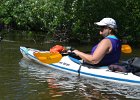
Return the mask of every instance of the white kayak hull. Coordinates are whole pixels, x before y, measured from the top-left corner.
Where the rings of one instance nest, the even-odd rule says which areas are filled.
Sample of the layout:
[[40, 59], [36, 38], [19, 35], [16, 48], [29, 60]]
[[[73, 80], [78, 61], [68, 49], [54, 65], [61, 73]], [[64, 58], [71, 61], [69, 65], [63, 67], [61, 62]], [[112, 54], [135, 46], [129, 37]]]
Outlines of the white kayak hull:
[[[108, 67], [107, 66], [103, 66], [98, 68], [89, 68], [86, 66], [82, 65], [82, 61], [75, 59], [71, 58], [70, 56], [66, 56], [62, 57], [62, 58], [58, 63], [48, 64], [40, 62], [33, 54], [33, 53], [37, 51], [42, 52], [49, 52], [47, 51], [41, 51], [34, 49], [24, 47], [20, 47], [20, 50], [24, 58], [35, 61], [36, 62], [43, 65], [43, 66], [50, 67], [64, 71], [66, 71], [70, 73], [72, 73], [83, 76], [99, 79], [104, 80], [115, 82], [127, 84], [134, 85], [140, 85], [140, 77], [135, 75], [131, 73], [112, 72], [108, 70]], [[79, 69], [79, 67], [80, 68], [80, 72]], [[76, 63], [77, 62], [79, 63]], [[81, 66], [81, 69], [80, 67]]]

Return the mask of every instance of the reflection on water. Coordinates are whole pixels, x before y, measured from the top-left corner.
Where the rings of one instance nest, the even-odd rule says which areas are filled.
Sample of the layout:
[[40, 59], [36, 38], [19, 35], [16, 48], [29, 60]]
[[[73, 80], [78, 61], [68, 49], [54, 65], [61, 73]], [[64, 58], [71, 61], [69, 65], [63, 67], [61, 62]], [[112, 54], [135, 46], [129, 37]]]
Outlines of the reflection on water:
[[[39, 45], [30, 43], [26, 43], [11, 41], [12, 42], [7, 41], [3, 41], [1, 42], [0, 43], [0, 100], [131, 100], [140, 99], [140, 87], [136, 86], [132, 86], [120, 84], [93, 79], [82, 77], [78, 77], [75, 75], [65, 72], [57, 70], [47, 67], [45, 67], [34, 62], [26, 60], [27, 59], [21, 59], [22, 57], [21, 52], [20, 54], [19, 47], [22, 46], [28, 46], [34, 48], [47, 50], [45, 49], [49, 48], [53, 46], [49, 44], [45, 44]], [[131, 54], [123, 54], [123, 58], [121, 59], [126, 59], [133, 56], [140, 56], [140, 54], [139, 49], [133, 49], [133, 53]], [[89, 48], [87, 47], [79, 46], [78, 48]]]
[[[72, 95], [68, 93], [72, 93], [77, 92], [73, 89], [75, 88], [75, 84], [77, 84], [77, 82], [70, 80], [73, 79], [73, 80], [78, 77], [74, 76], [70, 76], [69, 74], [57, 71], [57, 70], [49, 68], [50, 67], [44, 67], [40, 65], [30, 61], [24, 60], [26, 59], [21, 59], [20, 63], [19, 63], [22, 68], [20, 70], [20, 74], [23, 74], [24, 72], [28, 72], [26, 73], [25, 74], [29, 73], [28, 74], [29, 76], [36, 79], [39, 83], [43, 83], [47, 84], [47, 89], [46, 87], [47, 91], [48, 89], [47, 94], [50, 94], [48, 95], [47, 96], [45, 91], [40, 93], [38, 93], [44, 97], [48, 98], [50, 95], [50, 98], [57, 98], [61, 96], [61, 97], [63, 96], [65, 97], [67, 95]], [[79, 99], [80, 96], [77, 95]], [[75, 98], [77, 98], [76, 96]], [[80, 99], [82, 100], [82, 98]]]
[[[42, 82], [47, 84], [48, 91], [47, 91], [51, 99], [52, 98], [57, 98], [61, 97], [62, 98], [69, 95], [74, 95], [71, 97], [71, 100], [78, 100], [76, 99], [85, 100], [91, 100], [96, 99], [101, 100], [99, 99], [110, 100], [116, 100], [121, 99], [125, 100], [125, 99], [129, 98], [129, 100], [133, 98], [138, 99], [140, 98], [140, 92], [139, 94], [140, 88], [140, 87], [136, 86], [131, 87], [126, 85], [113, 83], [114, 82], [109, 82], [93, 79], [92, 79], [81, 77], [80, 78], [75, 75], [74, 75], [57, 70], [47, 67], [45, 67], [34, 62], [29, 61], [25, 59], [21, 59], [20, 63], [19, 63], [21, 67], [20, 72], [20, 74], [23, 74], [25, 70], [25, 72], [31, 77], [29, 78], [33, 78], [36, 80], [40, 83], [42, 83]], [[47, 96], [48, 98], [48, 95], [46, 95], [46, 92], [39, 92], [39, 95], [44, 97]]]

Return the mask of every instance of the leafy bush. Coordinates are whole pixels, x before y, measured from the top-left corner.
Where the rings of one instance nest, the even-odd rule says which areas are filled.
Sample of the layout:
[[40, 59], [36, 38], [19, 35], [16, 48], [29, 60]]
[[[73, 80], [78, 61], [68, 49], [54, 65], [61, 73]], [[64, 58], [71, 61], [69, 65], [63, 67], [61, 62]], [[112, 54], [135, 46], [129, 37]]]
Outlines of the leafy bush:
[[47, 32], [47, 34], [52, 34], [53, 38], [57, 38], [56, 39], [69, 41], [70, 40], [85, 40], [89, 39], [92, 41], [99, 36], [96, 34], [99, 32], [98, 31], [94, 25], [94, 22], [101, 20], [104, 17], [110, 17], [115, 18], [117, 22], [119, 27], [119, 35], [121, 35], [125, 33], [130, 33], [130, 37], [135, 38], [137, 33], [139, 33], [140, 28], [139, 24], [140, 16], [140, 1], [138, 0], [1, 0], [0, 3], [0, 23], [4, 25], [6, 28], [10, 28], [18, 30], [20, 30], [37, 31], [33, 34], [39, 34], [38, 31], [40, 31], [44, 32], [44, 36]]

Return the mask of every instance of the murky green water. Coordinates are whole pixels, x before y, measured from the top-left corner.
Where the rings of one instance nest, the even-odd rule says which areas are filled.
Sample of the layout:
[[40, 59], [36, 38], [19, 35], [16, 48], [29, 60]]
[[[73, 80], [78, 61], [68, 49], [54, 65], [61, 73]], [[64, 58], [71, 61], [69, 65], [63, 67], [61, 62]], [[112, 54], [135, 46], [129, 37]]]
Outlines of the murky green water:
[[[53, 44], [44, 44], [40, 45], [32, 43], [28, 43], [9, 41], [4, 41], [0, 42], [0, 100], [129, 100], [140, 99], [140, 87], [136, 86], [129, 86], [121, 84], [117, 84], [109, 82], [105, 82], [100, 80], [86, 78], [82, 77], [80, 78], [74, 75], [68, 73], [53, 69], [45, 67], [33, 62], [31, 62], [25, 59], [23, 59], [19, 49], [20, 46], [26, 46], [39, 49], [46, 49], [50, 48]], [[136, 56], [140, 56], [140, 49], [134, 49], [132, 54], [123, 54], [122, 59], [126, 59], [130, 57]], [[90, 50], [91, 47], [85, 46], [78, 46], [77, 48], [89, 50]]]

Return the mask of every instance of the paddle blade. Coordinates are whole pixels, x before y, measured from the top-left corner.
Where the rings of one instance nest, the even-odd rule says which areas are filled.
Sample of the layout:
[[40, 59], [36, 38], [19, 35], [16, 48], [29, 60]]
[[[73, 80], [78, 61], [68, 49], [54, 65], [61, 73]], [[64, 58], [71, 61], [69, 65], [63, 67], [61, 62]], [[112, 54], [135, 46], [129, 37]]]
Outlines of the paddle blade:
[[62, 57], [63, 56], [59, 53], [54, 53], [40, 52], [35, 52], [34, 55], [38, 60], [44, 63], [49, 64], [56, 63], [60, 61]]
[[131, 53], [132, 51], [132, 50], [131, 46], [126, 44], [127, 45], [122, 45], [121, 50], [123, 53]]

